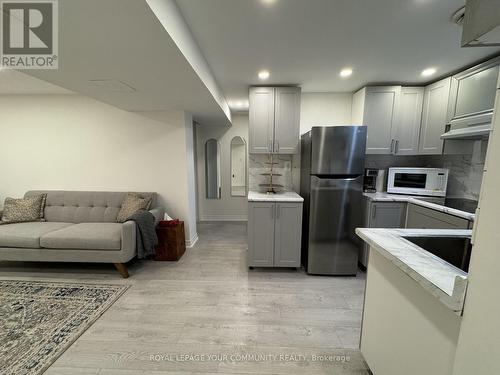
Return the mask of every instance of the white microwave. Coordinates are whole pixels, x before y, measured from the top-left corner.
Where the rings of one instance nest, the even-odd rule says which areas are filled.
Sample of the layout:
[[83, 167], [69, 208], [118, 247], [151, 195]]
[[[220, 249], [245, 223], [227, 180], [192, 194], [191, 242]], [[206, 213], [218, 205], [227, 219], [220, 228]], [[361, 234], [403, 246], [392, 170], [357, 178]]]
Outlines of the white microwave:
[[448, 178], [448, 169], [430, 168], [389, 168], [387, 191], [389, 193], [430, 196], [445, 197], [446, 193]]

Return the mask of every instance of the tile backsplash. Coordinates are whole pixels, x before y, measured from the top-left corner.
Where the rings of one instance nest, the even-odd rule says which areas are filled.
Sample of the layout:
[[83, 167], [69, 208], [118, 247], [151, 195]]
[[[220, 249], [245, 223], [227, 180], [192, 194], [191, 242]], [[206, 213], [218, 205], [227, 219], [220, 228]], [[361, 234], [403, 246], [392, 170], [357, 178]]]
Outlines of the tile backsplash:
[[[265, 187], [258, 186], [261, 184], [269, 182], [269, 176], [262, 176], [261, 173], [268, 173], [270, 169], [270, 165], [265, 163], [270, 161], [269, 155], [263, 154], [249, 154], [249, 189], [253, 191], [265, 191]], [[276, 156], [273, 157], [274, 162], [278, 163], [273, 169], [275, 173], [283, 174], [280, 176], [273, 177], [273, 182], [284, 186], [284, 190], [289, 191], [293, 191], [292, 162], [292, 155], [282, 155]]]
[[[391, 167], [424, 167], [445, 168], [449, 169], [449, 178], [447, 192], [448, 197], [457, 197], [478, 200], [480, 191], [487, 149], [487, 140], [474, 142], [471, 154], [459, 155], [429, 155], [407, 156], [377, 155], [367, 155], [365, 161], [365, 168], [387, 169]], [[300, 167], [300, 155], [279, 155], [275, 171], [283, 175], [276, 178], [276, 183], [284, 185], [284, 189], [288, 191], [299, 191]], [[267, 182], [268, 178], [260, 174], [269, 171], [269, 165], [264, 164], [269, 161], [269, 155], [256, 154], [249, 154], [249, 190], [260, 191], [264, 190], [259, 184]]]
[[472, 155], [454, 155], [432, 156], [425, 156], [424, 160], [429, 166], [449, 169], [449, 176], [447, 194], [450, 197], [457, 197], [478, 200], [480, 192], [483, 174], [487, 148], [487, 141], [475, 141]]
[[370, 168], [383, 169], [387, 169], [391, 167], [424, 167], [445, 168], [449, 169], [449, 178], [447, 192], [448, 197], [457, 197], [478, 200], [481, 186], [486, 155], [487, 145], [487, 141], [475, 141], [472, 154], [460, 155], [430, 155], [408, 156], [374, 155], [366, 155], [365, 167]]

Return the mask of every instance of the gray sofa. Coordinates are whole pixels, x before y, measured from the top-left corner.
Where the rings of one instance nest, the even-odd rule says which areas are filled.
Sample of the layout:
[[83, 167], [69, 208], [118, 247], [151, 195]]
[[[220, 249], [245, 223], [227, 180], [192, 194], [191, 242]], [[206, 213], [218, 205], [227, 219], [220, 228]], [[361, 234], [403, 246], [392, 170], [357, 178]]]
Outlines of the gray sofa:
[[[116, 219], [126, 192], [56, 191], [28, 191], [25, 196], [43, 193], [47, 194], [46, 204], [44, 214], [46, 222], [37, 222], [17, 223], [0, 225], [0, 261], [32, 261], [113, 263], [123, 277], [128, 277], [128, 272], [124, 264], [136, 256], [136, 226], [134, 222], [117, 223]], [[156, 193], [138, 193], [139, 196], [152, 196], [151, 212], [155, 217], [157, 222], [162, 219], [164, 212], [162, 208], [156, 206]]]

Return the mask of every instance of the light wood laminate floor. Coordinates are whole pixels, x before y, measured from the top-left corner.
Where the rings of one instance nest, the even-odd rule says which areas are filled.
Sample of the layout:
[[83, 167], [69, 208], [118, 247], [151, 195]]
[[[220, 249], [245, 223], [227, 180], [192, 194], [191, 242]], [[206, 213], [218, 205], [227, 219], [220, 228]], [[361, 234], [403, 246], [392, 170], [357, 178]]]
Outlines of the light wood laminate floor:
[[[0, 279], [60, 280], [125, 284], [130, 284], [130, 289], [53, 364], [45, 375], [102, 375], [231, 374], [325, 374], [352, 375], [370, 374], [358, 349], [365, 278], [364, 272], [355, 277], [332, 277], [308, 276], [302, 271], [257, 269], [249, 271], [246, 265], [246, 223], [199, 223], [199, 242], [178, 262], [135, 261], [129, 264], [130, 278], [122, 280], [112, 265], [15, 263], [0, 262]], [[261, 356], [260, 361], [244, 358], [243, 354]], [[191, 358], [181, 355], [206, 355]], [[207, 355], [218, 355], [209, 360]]]

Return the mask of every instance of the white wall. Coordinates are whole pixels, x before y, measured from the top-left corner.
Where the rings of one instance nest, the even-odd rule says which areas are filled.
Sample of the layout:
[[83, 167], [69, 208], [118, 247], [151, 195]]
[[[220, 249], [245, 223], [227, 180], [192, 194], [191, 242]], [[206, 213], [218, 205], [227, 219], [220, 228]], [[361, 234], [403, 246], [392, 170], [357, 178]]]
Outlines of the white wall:
[[352, 93], [302, 93], [301, 98], [300, 133], [303, 134], [310, 130], [312, 126], [327, 126], [352, 125], [351, 119]]
[[194, 170], [189, 140], [191, 116], [180, 111], [147, 113], [142, 115], [128, 112], [80, 95], [13, 95], [0, 97], [0, 138], [2, 142], [0, 149], [0, 203], [7, 196], [20, 197], [29, 189], [101, 190], [106, 191], [156, 191], [159, 195], [159, 201], [173, 217], [179, 217], [185, 221], [187, 240], [196, 239], [196, 225], [190, 196], [194, 196], [194, 178], [189, 176]]
[[246, 182], [247, 170], [246, 166], [248, 157], [247, 156], [247, 143], [240, 144], [233, 144], [230, 151], [231, 155], [231, 182], [232, 186], [238, 187], [245, 186]]
[[[201, 221], [242, 221], [247, 220], [247, 197], [234, 197], [230, 195], [231, 179], [230, 156], [230, 143], [233, 137], [238, 136], [244, 139], [248, 146], [248, 115], [233, 115], [233, 125], [230, 127], [222, 126], [218, 127], [210, 126], [197, 125], [196, 133], [197, 139], [197, 164], [198, 186], [198, 219]], [[205, 188], [205, 141], [211, 138], [217, 139], [220, 143], [221, 147], [220, 153], [221, 159], [221, 199], [206, 199]]]
[[500, 232], [498, 228], [498, 221], [500, 209], [500, 198], [499, 194], [500, 178], [500, 171], [498, 167], [500, 160], [500, 89], [497, 94], [494, 130], [490, 136], [484, 174], [479, 203], [480, 211], [475, 224], [475, 238], [469, 271], [469, 282], [460, 334], [455, 359], [454, 375], [481, 375], [500, 374], [499, 348], [500, 336], [500, 326], [499, 322], [500, 300], [498, 291], [500, 255], [499, 247], [500, 241]]

